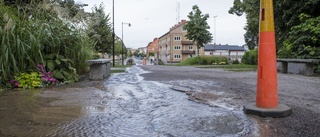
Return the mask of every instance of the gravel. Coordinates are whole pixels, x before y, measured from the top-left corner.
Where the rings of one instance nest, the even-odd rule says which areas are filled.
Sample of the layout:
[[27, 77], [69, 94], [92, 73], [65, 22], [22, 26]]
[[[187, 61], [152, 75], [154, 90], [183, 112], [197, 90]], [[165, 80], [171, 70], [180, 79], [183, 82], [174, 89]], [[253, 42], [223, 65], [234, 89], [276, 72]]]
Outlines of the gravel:
[[[229, 106], [241, 112], [243, 105], [255, 102], [256, 90], [256, 72], [252, 71], [246, 72], [238, 72], [226, 71], [222, 69], [207, 69], [191, 67], [169, 66], [140, 65], [141, 68], [149, 72], [149, 73], [142, 74], [144, 80], [156, 81], [172, 85], [176, 87], [186, 87], [190, 90], [182, 90], [196, 100], [209, 104], [214, 101], [221, 100], [218, 103]], [[259, 136], [268, 136], [315, 137], [320, 135], [320, 76], [307, 76], [287, 74], [278, 73], [278, 88], [279, 104], [285, 104], [292, 108], [293, 113], [291, 116], [284, 118], [262, 118], [257, 116], [249, 115], [248, 116], [260, 125], [259, 132]], [[195, 84], [191, 83], [193, 80]], [[178, 92], [181, 89], [177, 89]]]

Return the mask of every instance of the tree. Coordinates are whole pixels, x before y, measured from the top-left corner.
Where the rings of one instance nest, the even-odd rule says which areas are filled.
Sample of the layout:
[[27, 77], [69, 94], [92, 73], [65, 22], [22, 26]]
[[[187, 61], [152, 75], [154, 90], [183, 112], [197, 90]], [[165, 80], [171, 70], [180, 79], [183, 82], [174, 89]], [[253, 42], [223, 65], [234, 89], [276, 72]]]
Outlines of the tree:
[[302, 23], [291, 28], [291, 30], [289, 33], [288, 40], [287, 38], [284, 42], [284, 46], [278, 51], [280, 57], [287, 58], [298, 58], [309, 59], [311, 58], [320, 59], [320, 44], [319, 46], [320, 40], [320, 16], [315, 18], [311, 18], [311, 15], [302, 14], [299, 16]]
[[112, 28], [111, 26], [109, 14], [107, 16], [104, 11], [104, 7], [102, 3], [101, 3], [99, 7], [95, 6], [93, 7], [92, 12], [90, 15], [90, 19], [88, 25], [88, 36], [92, 38], [96, 43], [95, 47], [94, 48], [96, 52], [109, 53], [110, 50], [111, 52], [112, 46]]
[[229, 13], [231, 14], [235, 14], [238, 16], [242, 16], [245, 12], [246, 14], [247, 23], [244, 29], [246, 30], [246, 34], [245, 32], [244, 37], [246, 44], [247, 44], [249, 49], [251, 50], [258, 46], [259, 27], [259, 12], [260, 6], [259, 8], [260, 2], [260, 0], [243, 0], [242, 2], [239, 0], [234, 0], [234, 4], [233, 7], [230, 8]]
[[207, 22], [208, 17], [209, 19], [209, 14], [204, 14], [204, 16], [197, 5], [192, 6], [192, 10], [189, 14], [188, 16], [189, 20], [184, 27], [187, 31], [186, 37], [191, 40], [193, 40], [194, 44], [195, 42], [197, 47], [198, 53], [198, 64], [200, 64], [199, 49], [200, 47], [204, 47], [204, 44], [208, 43], [212, 41], [212, 34], [206, 29], [210, 29], [210, 27]]
[[[320, 16], [320, 12], [317, 11], [320, 5], [320, 0], [302, 0], [298, 1], [294, 0], [274, 0], [274, 15], [275, 27], [276, 39], [277, 51], [283, 47], [285, 41], [291, 36], [290, 32], [292, 27], [303, 23], [299, 18], [300, 14], [304, 13], [308, 15], [312, 18]], [[230, 8], [229, 13], [232, 14], [236, 14], [237, 16], [241, 16], [245, 13], [247, 21], [245, 28], [246, 32], [244, 36], [247, 45], [248, 45], [249, 49], [253, 49], [257, 46], [259, 33], [259, 22], [260, 0], [234, 0], [234, 5]]]

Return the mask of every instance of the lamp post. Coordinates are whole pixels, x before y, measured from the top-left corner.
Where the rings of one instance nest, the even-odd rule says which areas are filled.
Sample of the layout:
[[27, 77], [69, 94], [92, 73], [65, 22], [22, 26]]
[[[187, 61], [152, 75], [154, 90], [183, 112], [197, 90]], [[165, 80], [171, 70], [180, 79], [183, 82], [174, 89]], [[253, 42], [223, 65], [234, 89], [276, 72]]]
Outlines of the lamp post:
[[124, 65], [123, 51], [124, 44], [123, 37], [123, 26], [124, 24], [128, 24], [129, 28], [131, 25], [130, 23], [126, 23], [122, 22], [122, 43], [121, 47], [122, 45], [121, 50], [121, 55], [122, 65]]
[[112, 37], [113, 41], [112, 39], [113, 43], [113, 49], [112, 47], [113, 51], [112, 49], [113, 57], [113, 67], [115, 67], [115, 37], [114, 24], [115, 24], [114, 21], [114, 0], [113, 1], [113, 13], [112, 11], [113, 15], [113, 28]]
[[216, 44], [216, 19], [217, 15], [215, 16], [214, 17], [214, 44]]

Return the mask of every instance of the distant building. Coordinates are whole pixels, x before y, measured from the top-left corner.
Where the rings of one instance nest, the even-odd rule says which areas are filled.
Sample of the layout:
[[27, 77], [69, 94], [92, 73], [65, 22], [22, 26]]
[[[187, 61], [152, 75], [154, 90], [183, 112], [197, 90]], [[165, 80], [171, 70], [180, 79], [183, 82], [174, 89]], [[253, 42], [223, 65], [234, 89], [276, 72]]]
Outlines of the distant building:
[[147, 48], [145, 47], [140, 47], [139, 49], [138, 47], [139, 53], [143, 53], [146, 54], [147, 50]]
[[241, 62], [241, 59], [245, 52], [246, 51], [245, 46], [231, 45], [224, 45], [207, 44], [204, 48], [204, 55], [211, 56], [218, 56], [218, 57], [222, 56], [226, 57], [231, 60], [237, 60]]
[[147, 47], [147, 53], [146, 53], [148, 57], [150, 57], [150, 53], [154, 53], [154, 55], [159, 55], [159, 48], [158, 43], [159, 45], [158, 38], [154, 38], [153, 42], [150, 42]]
[[188, 22], [185, 20], [181, 20], [178, 24], [174, 25], [169, 31], [160, 37], [159, 38], [159, 58], [165, 63], [179, 63], [187, 59], [187, 58], [194, 57], [197, 53], [197, 49], [193, 42], [193, 41], [187, 39], [185, 35], [187, 34], [187, 30], [183, 29], [183, 26]]

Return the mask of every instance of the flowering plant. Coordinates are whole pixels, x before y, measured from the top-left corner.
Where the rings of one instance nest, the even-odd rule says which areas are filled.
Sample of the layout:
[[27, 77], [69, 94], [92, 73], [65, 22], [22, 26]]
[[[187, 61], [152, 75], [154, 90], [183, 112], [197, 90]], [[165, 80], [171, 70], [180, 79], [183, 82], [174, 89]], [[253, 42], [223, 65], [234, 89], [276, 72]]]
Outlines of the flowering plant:
[[52, 85], [56, 83], [56, 79], [51, 76], [54, 74], [50, 71], [51, 72], [46, 72], [43, 65], [39, 64], [37, 66], [40, 70], [40, 72], [22, 73], [20, 73], [13, 78], [15, 79], [11, 79], [10, 82], [11, 86], [15, 88], [29, 88], [44, 87]]
[[42, 64], [38, 64], [37, 67], [39, 68], [42, 75], [42, 78], [41, 78], [44, 85], [44, 86], [48, 86], [56, 83], [56, 79], [54, 78], [53, 77], [53, 73], [51, 71], [47, 72], [45, 70], [43, 65]]

